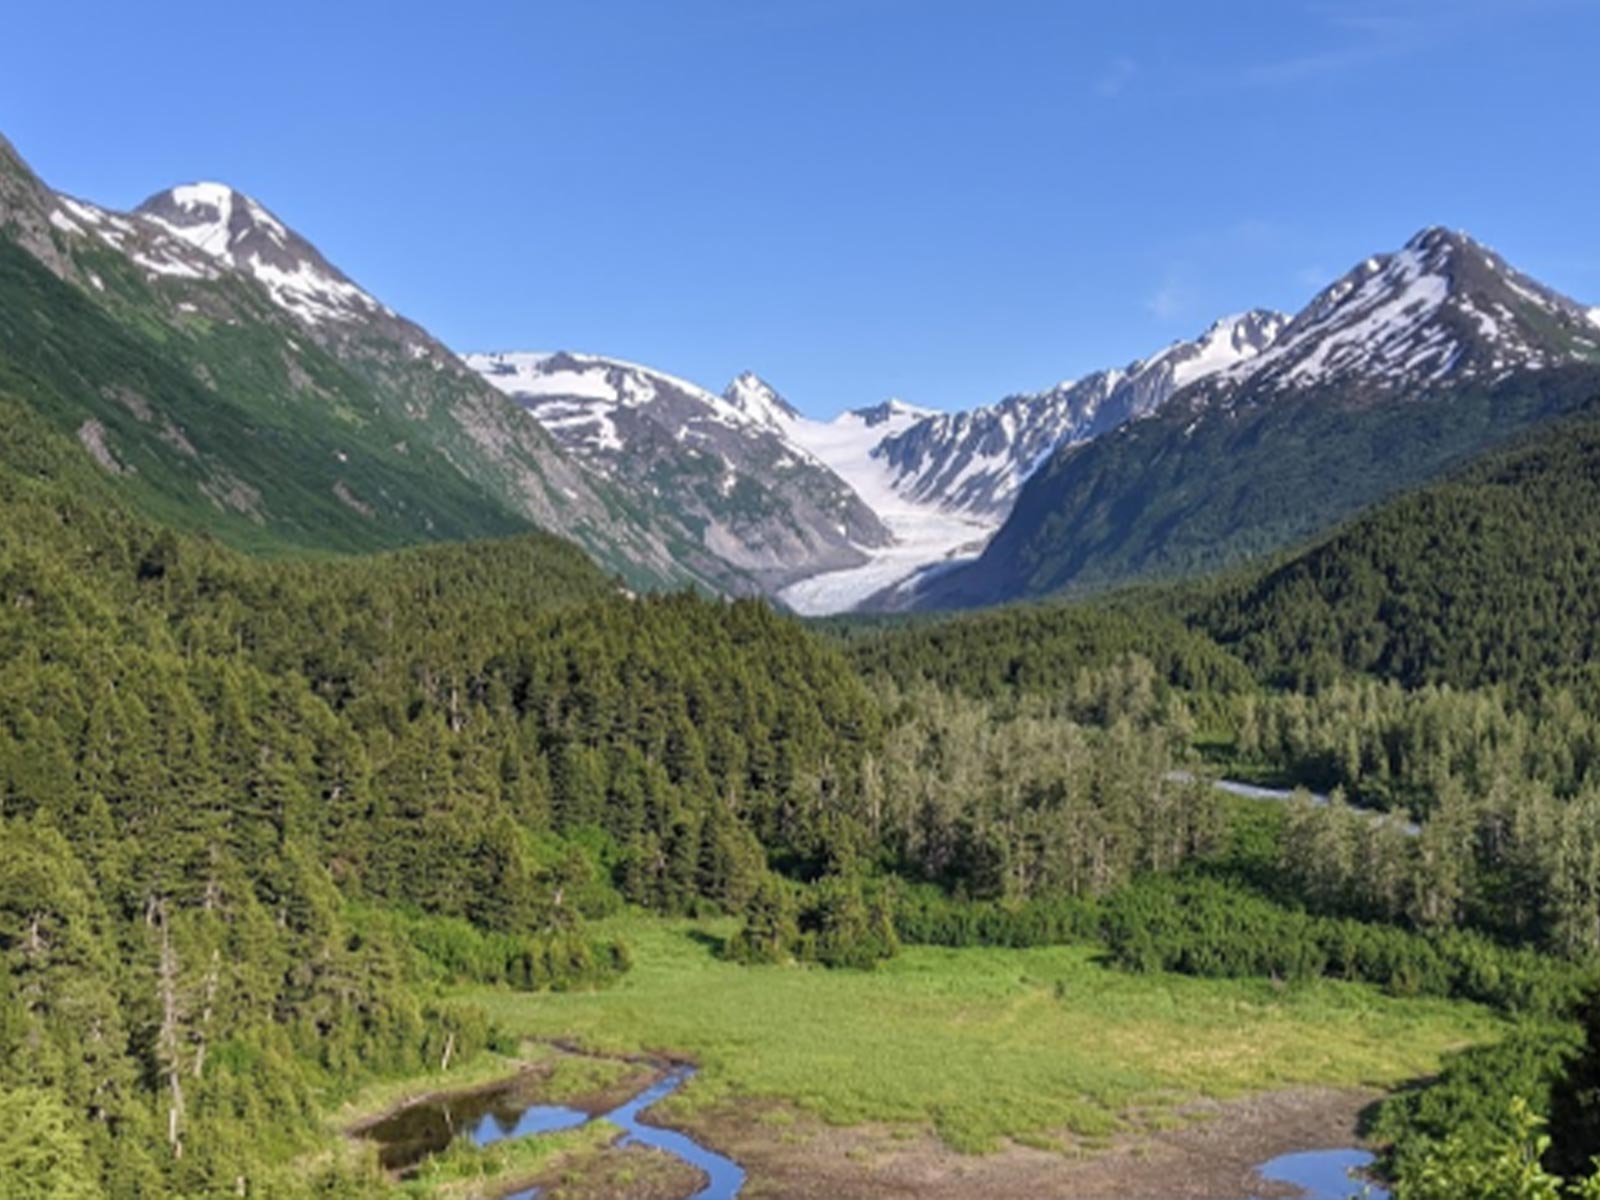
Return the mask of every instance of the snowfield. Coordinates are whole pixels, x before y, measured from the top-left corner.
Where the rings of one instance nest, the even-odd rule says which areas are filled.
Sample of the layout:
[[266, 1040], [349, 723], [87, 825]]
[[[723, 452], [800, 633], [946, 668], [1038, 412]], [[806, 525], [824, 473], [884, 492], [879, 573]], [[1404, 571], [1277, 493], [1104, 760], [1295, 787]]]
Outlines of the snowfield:
[[800, 417], [789, 421], [788, 436], [847, 482], [896, 537], [893, 545], [868, 551], [868, 563], [807, 578], [781, 591], [777, 597], [800, 615], [817, 616], [846, 612], [876, 593], [908, 579], [933, 564], [975, 557], [1000, 522], [946, 511], [934, 503], [914, 500], [898, 492], [892, 468], [872, 451], [886, 438], [928, 417], [930, 412], [893, 400], [882, 410], [887, 418], [871, 424], [860, 412], [847, 412], [827, 423]]
[[870, 561], [856, 567], [816, 575], [789, 586], [777, 598], [802, 616], [820, 616], [847, 612], [876, 593], [908, 580], [934, 564], [962, 562], [977, 556], [998, 524], [930, 509], [909, 507], [894, 511], [878, 508], [879, 517], [898, 539], [892, 546], [870, 552]]

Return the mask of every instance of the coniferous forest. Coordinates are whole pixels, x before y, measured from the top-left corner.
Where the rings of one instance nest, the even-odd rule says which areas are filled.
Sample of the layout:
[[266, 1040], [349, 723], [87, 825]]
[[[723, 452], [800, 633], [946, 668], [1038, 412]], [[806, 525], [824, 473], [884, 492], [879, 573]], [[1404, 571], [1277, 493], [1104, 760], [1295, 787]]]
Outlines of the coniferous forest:
[[608, 0], [602, 4], [162, 6], [88, 3], [7, 9], [0, 127], [0, 1200], [1304, 1200], [1600, 1200], [1600, 253], [1594, 250], [1593, 63], [1600, 4], [1271, 4], [1224, 23], [1206, 6]]
[[[540, 535], [337, 559], [264, 562], [131, 514], [58, 435], [9, 404], [0, 521], [0, 953], [0, 1196], [53, 1197], [380, 1195], [389, 1186], [373, 1166], [313, 1158], [327, 1104], [361, 1085], [474, 1053], [502, 1036], [483, 1013], [447, 994], [461, 982], [530, 991], [603, 987], [629, 970], [630, 947], [589, 927], [619, 909], [739, 918], [726, 958], [866, 971], [904, 946], [1097, 944], [1120, 970], [1231, 978], [1364, 980], [1394, 994], [1475, 1000], [1524, 1024], [1519, 1038], [1476, 1052], [1383, 1110], [1404, 1195], [1423, 1196], [1453, 1161], [1519, 1136], [1517, 1101], [1556, 1119], [1551, 1167], [1580, 1173], [1597, 1144], [1588, 1110], [1595, 1051], [1580, 1036], [1600, 956], [1600, 728], [1591, 693], [1595, 426], [1563, 427], [1385, 507], [1255, 577], [951, 618], [804, 625], [761, 602], [626, 593], [568, 544]], [[1335, 793], [1332, 805], [1234, 800], [1204, 782], [1218, 773]]]

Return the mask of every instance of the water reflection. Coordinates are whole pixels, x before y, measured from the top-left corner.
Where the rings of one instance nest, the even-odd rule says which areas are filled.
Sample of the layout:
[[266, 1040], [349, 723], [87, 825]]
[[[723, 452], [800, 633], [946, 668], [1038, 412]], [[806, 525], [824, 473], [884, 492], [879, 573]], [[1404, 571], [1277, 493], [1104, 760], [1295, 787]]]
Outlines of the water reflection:
[[1296, 1153], [1278, 1157], [1256, 1168], [1262, 1177], [1272, 1181], [1290, 1184], [1301, 1188], [1307, 1200], [1346, 1200], [1357, 1195], [1370, 1200], [1388, 1200], [1389, 1193], [1381, 1187], [1363, 1180], [1356, 1174], [1373, 1164], [1374, 1156], [1359, 1149], [1347, 1148]]
[[[462, 1136], [481, 1147], [498, 1141], [575, 1128], [595, 1119], [606, 1120], [625, 1131], [619, 1145], [641, 1144], [673, 1155], [704, 1172], [709, 1182], [691, 1200], [734, 1200], [742, 1188], [745, 1173], [735, 1162], [706, 1148], [687, 1135], [643, 1122], [642, 1113], [678, 1088], [695, 1073], [691, 1067], [677, 1067], [620, 1106], [596, 1118], [580, 1110], [536, 1103], [529, 1084], [517, 1083], [468, 1094], [418, 1102], [365, 1129], [362, 1135], [379, 1143], [379, 1160], [386, 1169], [406, 1173]], [[504, 1200], [534, 1200], [540, 1188], [513, 1193]]]

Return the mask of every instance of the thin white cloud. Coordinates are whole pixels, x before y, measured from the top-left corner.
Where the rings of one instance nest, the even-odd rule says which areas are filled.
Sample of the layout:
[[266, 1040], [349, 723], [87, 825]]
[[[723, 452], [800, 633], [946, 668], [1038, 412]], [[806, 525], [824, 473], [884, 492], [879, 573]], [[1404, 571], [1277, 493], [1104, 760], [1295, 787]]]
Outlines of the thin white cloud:
[[1095, 81], [1094, 92], [1102, 98], [1111, 99], [1121, 95], [1132, 83], [1139, 73], [1139, 67], [1135, 60], [1126, 56], [1119, 56], [1111, 60]]
[[1178, 271], [1171, 270], [1145, 303], [1146, 310], [1159, 321], [1173, 321], [1186, 317], [1193, 310], [1193, 294]]
[[[1305, 10], [1323, 25], [1322, 46], [1247, 66], [1234, 77], [1234, 82], [1249, 85], [1295, 84], [1357, 70], [1378, 63], [1403, 58], [1434, 48], [1472, 27], [1524, 16], [1539, 0], [1386, 0], [1378, 5], [1366, 0], [1312, 5]], [[1547, 8], [1560, 6], [1560, 0], [1538, 5]]]

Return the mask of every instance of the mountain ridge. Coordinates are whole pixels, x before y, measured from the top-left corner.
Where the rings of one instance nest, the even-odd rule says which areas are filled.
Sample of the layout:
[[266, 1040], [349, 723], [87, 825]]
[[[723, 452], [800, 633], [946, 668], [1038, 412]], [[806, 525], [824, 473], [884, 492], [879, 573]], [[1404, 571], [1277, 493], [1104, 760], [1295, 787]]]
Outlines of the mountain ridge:
[[[0, 154], [0, 239], [15, 250], [2, 281], [13, 293], [0, 331], [0, 373], [144, 504], [168, 520], [273, 553], [369, 549], [538, 528], [571, 537], [634, 585], [740, 586], [736, 573], [690, 543], [686, 531], [583, 474], [539, 427], [485, 384], [431, 335], [365, 294], [260, 204], [231, 190], [201, 189], [187, 209], [171, 189], [145, 203], [151, 212], [121, 214], [50, 190], [7, 142]], [[316, 267], [315, 277], [289, 270], [293, 260]]]
[[464, 361], [549, 430], [567, 451], [604, 477], [675, 508], [686, 525], [697, 530], [707, 549], [775, 591], [807, 575], [861, 564], [869, 549], [889, 544], [893, 537], [852, 488], [787, 434], [799, 413], [771, 387], [749, 372], [739, 377], [720, 395], [680, 377], [640, 364], [596, 355], [559, 351], [468, 353]]
[[[841, 412], [828, 421], [806, 417], [778, 389], [753, 371], [741, 372], [719, 395], [681, 377], [625, 359], [566, 351], [468, 352], [464, 359], [508, 395], [527, 405], [569, 452], [615, 478], [619, 467], [631, 470], [630, 485], [662, 489], [667, 480], [658, 472], [662, 429], [684, 442], [693, 419], [681, 405], [643, 427], [627, 413], [652, 406], [659, 385], [692, 399], [719, 423], [758, 439], [777, 438], [796, 456], [814, 460], [857, 498], [879, 525], [847, 521], [838, 540], [821, 527], [810, 536], [831, 548], [784, 572], [733, 545], [735, 532], [715, 525], [719, 551], [758, 575], [781, 600], [808, 614], [834, 611], [932, 565], [971, 556], [998, 526], [1026, 478], [1064, 441], [1085, 441], [1164, 404], [1177, 388], [1256, 354], [1269, 345], [1287, 318], [1267, 310], [1252, 310], [1216, 320], [1195, 339], [1175, 341], [1145, 358], [1040, 392], [1014, 394], [996, 403], [956, 413], [941, 413], [894, 399]], [[745, 475], [731, 440], [722, 437], [716, 446], [733, 475]], [[695, 481], [706, 469], [702, 463], [679, 466], [682, 478]]]
[[1520, 431], [1587, 401], [1600, 382], [1600, 342], [1584, 308], [1524, 275], [1467, 236], [1429, 226], [1394, 253], [1367, 258], [1313, 298], [1261, 355], [1181, 389], [1160, 409], [1090, 443], [1059, 448], [1024, 487], [1006, 522], [977, 561], [872, 602], [880, 607], [962, 607], [1216, 568], [1308, 537], [1367, 504], [1432, 476]]

